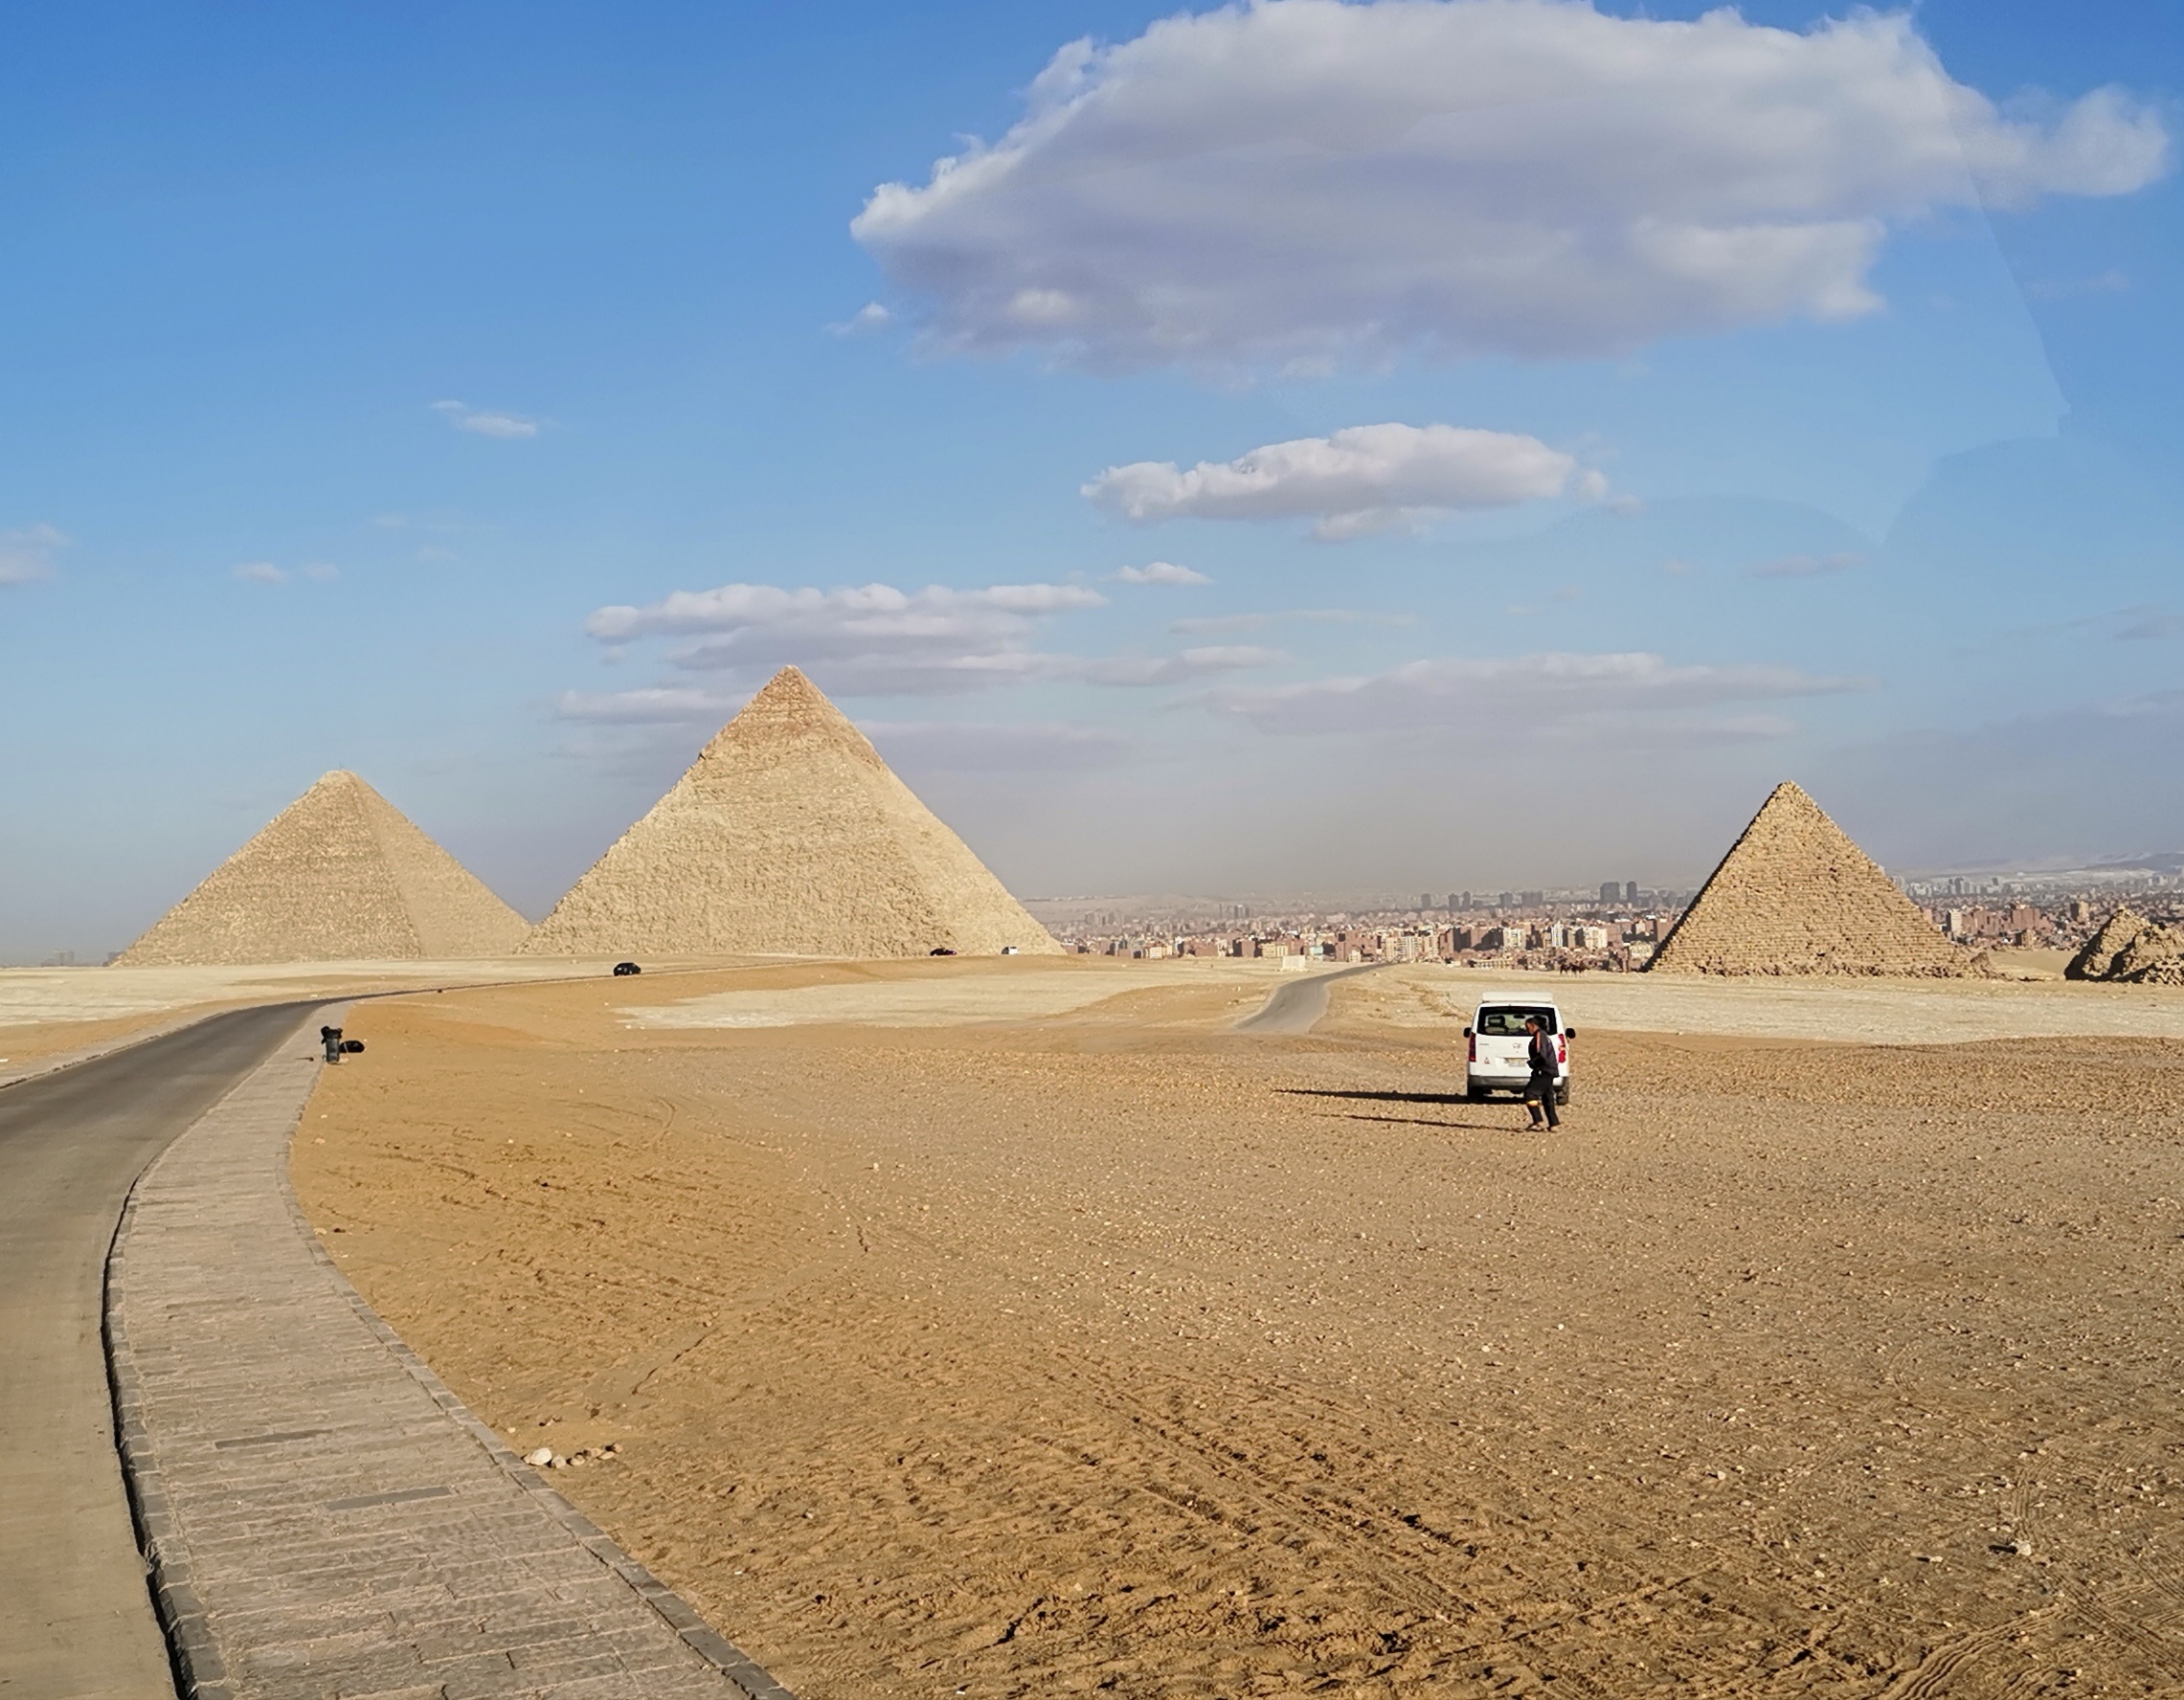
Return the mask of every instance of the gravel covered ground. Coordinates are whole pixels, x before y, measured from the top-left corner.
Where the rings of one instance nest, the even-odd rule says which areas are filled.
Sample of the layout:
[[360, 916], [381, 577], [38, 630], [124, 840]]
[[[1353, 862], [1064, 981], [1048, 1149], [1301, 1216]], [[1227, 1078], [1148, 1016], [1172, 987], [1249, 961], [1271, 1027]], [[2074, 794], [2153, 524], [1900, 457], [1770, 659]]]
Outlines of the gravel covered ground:
[[[1310, 1039], [1248, 1040], [1222, 1032], [1253, 989], [1179, 984], [1015, 1025], [650, 1030], [628, 1025], [626, 986], [511, 987], [358, 1007], [348, 1023], [369, 1053], [325, 1080], [297, 1142], [297, 1185], [344, 1268], [465, 1399], [512, 1438], [572, 1457], [555, 1484], [808, 1700], [874, 1695], [1691, 1693], [1989, 1694], [2184, 1692], [2184, 1385], [2175, 1295], [2184, 1288], [2184, 1042], [2042, 1038], [1928, 1047], [1607, 1032], [1580, 1035], [1577, 1095], [1559, 1136], [1525, 1134], [1516, 1107], [1463, 1105], [1452, 1028], [1391, 1022], [1371, 974], [1337, 989], [1334, 1018]], [[677, 995], [754, 983], [698, 977]]]

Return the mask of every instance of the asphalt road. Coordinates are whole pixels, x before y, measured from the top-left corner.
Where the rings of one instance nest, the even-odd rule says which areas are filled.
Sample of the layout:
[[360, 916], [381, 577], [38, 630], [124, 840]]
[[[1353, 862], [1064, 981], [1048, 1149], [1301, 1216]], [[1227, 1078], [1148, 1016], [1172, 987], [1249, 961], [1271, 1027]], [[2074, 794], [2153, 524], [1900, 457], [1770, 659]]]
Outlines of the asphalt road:
[[1327, 1012], [1330, 981], [1368, 972], [1385, 965], [1378, 963], [1366, 963], [1330, 973], [1321, 973], [1279, 987], [1256, 1013], [1237, 1023], [1234, 1031], [1258, 1035], [1296, 1035], [1308, 1033]]
[[114, 1438], [101, 1326], [104, 1260], [129, 1189], [147, 1163], [294, 1030], [311, 1003], [292, 1003], [221, 1013], [172, 1034], [0, 1090], [0, 1452], [7, 1473], [0, 1516], [0, 1700], [173, 1700], [173, 1682], [137, 1547]]

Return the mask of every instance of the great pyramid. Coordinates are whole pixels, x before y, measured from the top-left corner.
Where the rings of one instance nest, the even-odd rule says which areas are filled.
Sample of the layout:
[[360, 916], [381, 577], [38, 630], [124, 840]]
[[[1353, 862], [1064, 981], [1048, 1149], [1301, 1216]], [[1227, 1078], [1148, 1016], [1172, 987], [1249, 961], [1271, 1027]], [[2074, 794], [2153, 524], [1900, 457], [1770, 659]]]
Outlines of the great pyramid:
[[529, 928], [523, 919], [355, 773], [336, 770], [323, 776], [116, 959], [119, 966], [248, 964], [308, 961], [465, 958], [513, 954]]
[[714, 737], [673, 788], [616, 842], [558, 903], [522, 947], [533, 954], [684, 954], [789, 953], [877, 957], [923, 955], [941, 948], [963, 953], [1060, 953], [1061, 947], [895, 775], [865, 738], [799, 670], [785, 667]]
[[1706, 883], [1649, 966], [1654, 972], [1748, 975], [1956, 975], [1969, 972], [1965, 957], [1797, 785], [1779, 784]]

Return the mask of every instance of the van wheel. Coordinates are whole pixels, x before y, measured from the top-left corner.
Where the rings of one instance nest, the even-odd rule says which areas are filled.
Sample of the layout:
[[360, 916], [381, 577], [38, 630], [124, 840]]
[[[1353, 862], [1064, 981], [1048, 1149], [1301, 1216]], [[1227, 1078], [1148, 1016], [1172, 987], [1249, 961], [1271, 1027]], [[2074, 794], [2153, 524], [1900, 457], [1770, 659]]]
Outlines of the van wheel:
[[1468, 1103], [1475, 1105], [1487, 1102], [1488, 1094], [1485, 1089], [1475, 1085], [1467, 1085], [1466, 1099]]
[[1569, 1102], [1571, 1088], [1565, 1084], [1556, 1087], [1556, 1104], [1560, 1107], [1566, 1106]]

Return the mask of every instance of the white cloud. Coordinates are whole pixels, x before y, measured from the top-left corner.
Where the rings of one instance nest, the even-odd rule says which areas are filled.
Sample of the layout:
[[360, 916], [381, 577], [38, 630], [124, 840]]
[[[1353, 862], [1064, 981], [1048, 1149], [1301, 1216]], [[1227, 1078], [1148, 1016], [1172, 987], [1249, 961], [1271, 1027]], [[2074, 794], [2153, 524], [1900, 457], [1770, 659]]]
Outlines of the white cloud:
[[259, 561], [237, 565], [233, 570], [233, 576], [241, 581], [263, 584], [278, 584], [285, 582], [289, 575], [285, 570], [272, 562]]
[[1793, 554], [1773, 559], [1754, 566], [1747, 570], [1747, 576], [1767, 579], [1789, 579], [1829, 575], [1852, 570], [1863, 564], [1865, 556], [1857, 552], [1835, 552], [1824, 555]]
[[873, 302], [867, 303], [846, 321], [829, 324], [826, 328], [833, 335], [845, 337], [871, 333], [885, 328], [893, 322], [894, 316], [884, 304]]
[[537, 420], [510, 414], [472, 409], [459, 400], [440, 400], [431, 404], [434, 411], [440, 413], [458, 429], [491, 437], [506, 439], [530, 438], [539, 436], [541, 425]]
[[0, 586], [18, 585], [53, 576], [55, 557], [71, 540], [56, 527], [46, 524], [37, 525], [0, 533]]
[[1104, 728], [1053, 723], [860, 722], [860, 727], [892, 765], [909, 772], [968, 772], [1080, 770], [1113, 765], [1126, 757], [1132, 745], [1123, 735]]
[[1094, 684], [1115, 686], [1146, 686], [1178, 683], [1204, 677], [1272, 664], [1290, 659], [1286, 652], [1272, 648], [1250, 645], [1195, 646], [1167, 657], [1123, 656], [1101, 658], [1061, 669]]
[[1442, 425], [1420, 427], [1389, 423], [1345, 428], [1330, 435], [1265, 445], [1227, 463], [1201, 462], [1186, 472], [1172, 462], [1139, 462], [1109, 468], [1081, 489], [1092, 503], [1140, 524], [1182, 517], [1232, 520], [1316, 516], [1315, 537], [1334, 542], [1419, 522], [1447, 510], [1498, 506], [1561, 495], [1578, 470], [1574, 459], [1528, 436]]
[[1511, 760], [1522, 764], [1521, 733], [1620, 738], [1659, 735], [1748, 737], [1779, 734], [1790, 727], [1774, 715], [1719, 713], [1734, 705], [1871, 689], [1870, 680], [1815, 676], [1792, 668], [1760, 665], [1673, 665], [1655, 653], [1583, 654], [1565, 652], [1507, 658], [1422, 660], [1372, 676], [1338, 677], [1263, 689], [1233, 687], [1211, 695], [1209, 705], [1272, 733], [1379, 732], [1457, 727], [1500, 736], [1520, 735]]
[[339, 568], [331, 564], [323, 562], [305, 563], [302, 570], [304, 576], [318, 582], [330, 582], [340, 577]]
[[1030, 86], [1025, 116], [1000, 140], [938, 161], [927, 184], [879, 187], [850, 227], [893, 281], [932, 304], [928, 340], [945, 349], [993, 352], [1032, 346], [1085, 365], [1286, 365], [1312, 371], [1411, 349], [1550, 357], [1628, 351], [1655, 338], [1792, 319], [1847, 320], [1880, 304], [1868, 277], [1888, 232], [1948, 207], [2027, 204], [2045, 194], [2116, 195], [2141, 188], [2168, 168], [2170, 140], [2152, 108], [2111, 87], [2028, 116], [1949, 78], [1909, 15], [1856, 11], [1799, 33], [1752, 24], [1726, 7], [1690, 21], [1606, 15], [1580, 0], [1265, 0], [1161, 20], [1129, 42], [1065, 46]]
[[1041, 618], [1105, 605], [1105, 596], [1089, 587], [1047, 584], [1005, 585], [968, 590], [933, 586], [910, 593], [884, 584], [822, 591], [738, 583], [702, 592], [676, 592], [654, 605], [601, 607], [586, 622], [593, 638], [615, 645], [652, 636], [676, 639], [667, 659], [686, 670], [721, 670], [753, 682], [790, 662], [808, 669], [824, 689], [851, 694], [937, 693], [976, 689], [1050, 674], [1056, 660], [1032, 648]]
[[563, 692], [553, 705], [556, 718], [594, 724], [638, 726], [724, 722], [740, 705], [739, 701], [694, 689], [666, 687], [648, 687], [611, 693]]
[[1137, 585], [1195, 586], [1213, 583], [1211, 578], [1187, 567], [1163, 561], [1155, 561], [1143, 567], [1125, 565], [1112, 575], [1116, 581]]

